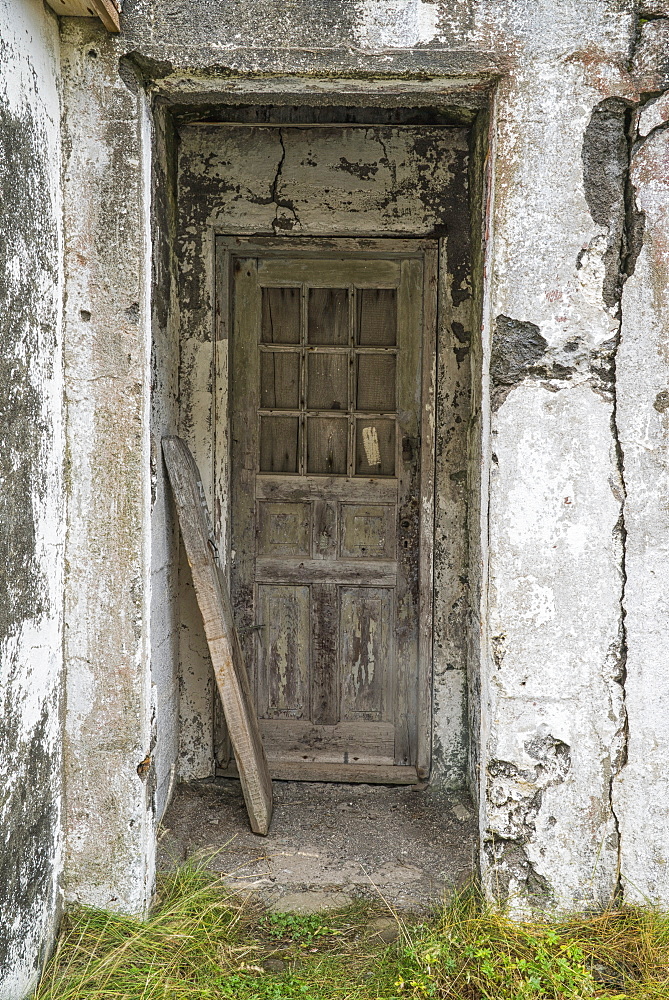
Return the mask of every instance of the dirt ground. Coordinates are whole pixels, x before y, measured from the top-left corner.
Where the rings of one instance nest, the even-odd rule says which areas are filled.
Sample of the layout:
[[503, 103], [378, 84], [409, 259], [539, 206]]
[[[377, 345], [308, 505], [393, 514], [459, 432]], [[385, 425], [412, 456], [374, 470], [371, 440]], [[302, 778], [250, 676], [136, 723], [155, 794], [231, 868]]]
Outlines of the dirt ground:
[[265, 839], [250, 832], [239, 781], [221, 778], [180, 784], [164, 818], [159, 836], [159, 868], [165, 870], [200, 852], [215, 852], [208, 866], [225, 873], [225, 879], [235, 890], [252, 893], [276, 911], [311, 912], [344, 906], [357, 897], [380, 898], [398, 910], [423, 913], [439, 903], [446, 891], [467, 881], [473, 871], [476, 846], [476, 824], [472, 804], [463, 793], [443, 793], [429, 787], [352, 785], [297, 782], [274, 782], [274, 814], [269, 835]]

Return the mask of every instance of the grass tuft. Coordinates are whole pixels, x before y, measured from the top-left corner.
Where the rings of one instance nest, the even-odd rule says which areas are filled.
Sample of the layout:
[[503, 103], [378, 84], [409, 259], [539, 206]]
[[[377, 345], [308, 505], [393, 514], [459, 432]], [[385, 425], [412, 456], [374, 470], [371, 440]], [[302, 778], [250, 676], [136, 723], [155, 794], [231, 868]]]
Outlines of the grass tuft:
[[388, 947], [373, 932], [373, 918], [380, 915], [379, 905], [360, 901], [342, 911], [320, 915], [269, 914], [228, 892], [218, 876], [207, 871], [205, 857], [162, 878], [154, 912], [147, 922], [88, 908], [78, 908], [67, 916], [55, 953], [44, 973], [35, 1000], [297, 1000], [525, 1000], [669, 1000], [669, 917], [647, 907], [624, 907], [564, 921], [515, 922], [483, 902], [479, 893], [471, 888], [456, 894], [432, 920], [412, 925], [399, 922], [399, 941]]

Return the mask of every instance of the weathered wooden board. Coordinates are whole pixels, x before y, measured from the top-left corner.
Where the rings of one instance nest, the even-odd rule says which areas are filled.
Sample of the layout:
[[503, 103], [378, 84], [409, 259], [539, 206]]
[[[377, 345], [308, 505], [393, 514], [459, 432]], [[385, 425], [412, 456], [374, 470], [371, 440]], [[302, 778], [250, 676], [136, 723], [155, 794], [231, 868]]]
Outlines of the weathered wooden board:
[[117, 34], [120, 30], [120, 6], [113, 0], [47, 0], [52, 9], [59, 15], [68, 16], [99, 17], [107, 30]]
[[[414, 766], [395, 765], [384, 766], [365, 764], [310, 763], [306, 776], [304, 763], [276, 760], [270, 758], [269, 767], [273, 780], [292, 781], [306, 780], [321, 782], [407, 785], [420, 783], [422, 779]], [[216, 776], [239, 778], [238, 770], [233, 764], [227, 768], [216, 768]]]
[[272, 785], [230, 604], [226, 586], [218, 567], [209, 516], [198, 468], [185, 442], [176, 436], [162, 438], [162, 447], [177, 508], [181, 531], [203, 620], [214, 672], [234, 752], [252, 830], [261, 835], [267, 835], [272, 815]]

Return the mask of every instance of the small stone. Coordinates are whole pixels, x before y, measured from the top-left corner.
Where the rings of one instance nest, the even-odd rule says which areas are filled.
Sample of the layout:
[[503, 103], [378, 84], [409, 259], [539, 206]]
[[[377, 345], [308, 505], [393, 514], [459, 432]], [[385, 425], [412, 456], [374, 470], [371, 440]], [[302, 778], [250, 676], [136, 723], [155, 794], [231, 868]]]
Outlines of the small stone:
[[272, 903], [271, 908], [273, 912], [286, 913], [309, 914], [344, 908], [352, 903], [352, 898], [346, 894], [341, 892], [305, 891], [307, 892], [290, 893], [283, 895]]
[[453, 807], [452, 811], [457, 819], [461, 822], [465, 822], [470, 819], [471, 815], [469, 811], [462, 805], [459, 803]]
[[286, 967], [286, 963], [284, 960], [276, 958], [268, 958], [261, 963], [264, 970], [269, 973], [280, 973], [284, 971]]
[[380, 917], [375, 919], [368, 925], [371, 936], [379, 939], [385, 943], [391, 943], [397, 940], [399, 936], [399, 926], [396, 919], [389, 917]]
[[638, 126], [638, 132], [640, 137], [645, 137], [654, 129], [666, 123], [669, 119], [669, 91], [658, 97], [643, 106], [639, 113]]

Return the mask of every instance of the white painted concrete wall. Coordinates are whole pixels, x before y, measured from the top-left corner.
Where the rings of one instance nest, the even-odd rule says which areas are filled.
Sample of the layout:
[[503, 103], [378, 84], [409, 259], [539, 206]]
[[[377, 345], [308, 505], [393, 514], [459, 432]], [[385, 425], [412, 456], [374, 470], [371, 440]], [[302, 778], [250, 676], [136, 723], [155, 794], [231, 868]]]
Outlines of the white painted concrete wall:
[[150, 413], [151, 359], [151, 247], [150, 238], [151, 129], [142, 89], [128, 87], [118, 75], [118, 57], [104, 29], [91, 19], [66, 19], [62, 23], [65, 266], [67, 287], [64, 351], [68, 462], [68, 514], [65, 588], [67, 699], [65, 752], [66, 900], [143, 914], [152, 896], [155, 840], [155, 768], [139, 775], [137, 766], [155, 751], [155, 713], [150, 671], [151, 489]]
[[499, 316], [534, 324], [545, 342], [534, 376], [529, 365], [518, 385], [491, 414], [485, 453], [489, 458], [487, 535], [489, 539], [484, 645], [481, 672], [481, 863], [488, 892], [510, 897], [515, 907], [575, 908], [606, 904], [616, 891], [619, 859], [618, 822], [611, 796], [611, 780], [620, 768], [626, 735], [620, 665], [622, 653], [622, 491], [616, 451], [613, 393], [599, 384], [590, 359], [619, 332], [616, 306], [605, 306], [603, 291], [608, 226], [594, 222], [585, 196], [583, 150], [592, 113], [605, 97], [635, 95], [625, 68], [635, 22], [625, 5], [567, 3], [534, 5], [531, 18], [524, 4], [489, 7], [488, 38], [508, 55], [508, 72], [498, 86], [494, 116], [494, 172], [487, 265], [490, 278], [490, 303], [483, 330], [494, 350]]
[[62, 256], [60, 167], [59, 47], [57, 21], [39, 0], [4, 0], [0, 5], [0, 376], [2, 399], [0, 403], [0, 722], [0, 999], [18, 1000], [34, 985], [41, 961], [51, 948], [60, 908], [58, 881], [61, 868], [62, 626], [63, 522], [62, 338], [61, 334]]

